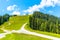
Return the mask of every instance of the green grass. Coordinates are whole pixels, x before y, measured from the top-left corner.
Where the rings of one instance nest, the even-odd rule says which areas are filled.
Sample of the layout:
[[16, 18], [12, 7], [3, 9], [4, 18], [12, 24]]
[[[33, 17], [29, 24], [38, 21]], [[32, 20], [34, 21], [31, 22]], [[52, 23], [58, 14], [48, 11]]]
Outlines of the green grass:
[[4, 33], [4, 31], [0, 29], [0, 33]]
[[12, 16], [14, 17], [10, 17], [8, 22], [6, 22], [0, 26], [5, 28], [3, 29], [12, 30], [16, 30], [20, 29], [23, 24], [27, 22], [29, 18], [27, 17], [29, 16]]
[[1, 39], [0, 40], [50, 40], [48, 39], [36, 36], [24, 34], [20, 34], [15, 33], [7, 35], [5, 35], [7, 36]]
[[37, 32], [38, 33], [47, 35], [56, 37], [60, 38], [60, 34], [57, 34], [49, 32], [45, 32], [37, 30], [34, 30], [30, 28], [28, 24], [27, 24], [25, 28], [25, 29], [30, 31], [33, 32]]
[[0, 33], [5, 33], [3, 32], [5, 31], [1, 30], [1, 26], [0, 29]]

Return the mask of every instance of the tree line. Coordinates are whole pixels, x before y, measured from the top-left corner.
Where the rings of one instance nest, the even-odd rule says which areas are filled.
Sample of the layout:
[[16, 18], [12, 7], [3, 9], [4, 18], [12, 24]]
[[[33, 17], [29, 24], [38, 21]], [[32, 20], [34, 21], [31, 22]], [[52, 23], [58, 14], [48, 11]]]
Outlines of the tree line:
[[60, 34], [60, 19], [57, 17], [52, 15], [41, 13], [43, 12], [37, 12], [37, 11], [33, 13], [34, 14], [30, 16], [29, 19], [29, 24], [30, 28], [31, 28], [35, 30], [43, 31], [50, 32], [58, 34]]
[[4, 14], [6, 15], [0, 16], [0, 25], [9, 20], [9, 16], [10, 18], [9, 14]]

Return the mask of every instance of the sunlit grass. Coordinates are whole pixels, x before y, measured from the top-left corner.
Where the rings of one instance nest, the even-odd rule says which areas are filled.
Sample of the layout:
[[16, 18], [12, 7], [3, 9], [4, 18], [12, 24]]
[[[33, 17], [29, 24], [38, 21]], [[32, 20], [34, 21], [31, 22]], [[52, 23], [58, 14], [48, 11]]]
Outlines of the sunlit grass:
[[0, 40], [50, 40], [48, 39], [36, 36], [24, 34], [20, 34], [15, 33], [11, 34], [10, 34]]
[[12, 30], [16, 30], [20, 29], [22, 25], [28, 21], [28, 16], [12, 16], [14, 17], [10, 17], [8, 22], [6, 22], [0, 26], [3, 27], [5, 28], [3, 29]]
[[0, 29], [0, 33], [4, 33], [4, 31]]

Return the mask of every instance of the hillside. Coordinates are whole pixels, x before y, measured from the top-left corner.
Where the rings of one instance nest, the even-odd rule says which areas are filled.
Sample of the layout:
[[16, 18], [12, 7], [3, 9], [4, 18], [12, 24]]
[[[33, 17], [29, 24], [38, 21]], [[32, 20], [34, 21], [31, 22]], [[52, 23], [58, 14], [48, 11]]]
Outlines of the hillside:
[[59, 18], [52, 15], [41, 13], [43, 12], [34, 12], [32, 16], [29, 17], [29, 21], [30, 27], [31, 28], [35, 30], [37, 30], [49, 32], [53, 33], [60, 34], [60, 22]]
[[28, 22], [28, 17], [30, 16], [13, 16], [8, 19], [10, 20], [6, 22], [2, 25], [0, 26], [3, 28], [9, 30], [16, 30], [20, 29], [23, 24], [27, 22]]
[[[0, 34], [0, 35], [5, 35], [6, 36], [1, 39], [1, 40], [6, 40], [7, 39], [7, 40], [15, 40], [16, 39], [16, 40], [25, 40], [26, 39], [26, 40], [35, 40], [38, 39], [39, 40], [59, 39], [60, 38], [60, 34], [58, 34], [59, 32], [58, 31], [59, 29], [57, 29], [59, 27], [60, 24], [59, 24], [60, 22], [59, 22], [59, 18], [52, 15], [41, 13], [40, 12], [34, 12], [34, 14], [29, 16], [28, 15], [25, 15], [25, 16], [10, 16], [9, 19], [7, 22], [5, 22], [0, 26], [0, 29], [1, 31], [0, 31], [2, 34]], [[26, 22], [27, 24], [26, 26], [24, 26]], [[4, 32], [3, 34], [2, 32]], [[49, 37], [47, 38], [47, 36]], [[21, 39], [20, 37], [22, 37]], [[57, 38], [54, 38], [57, 37]], [[51, 24], [51, 23], [53, 23]], [[56, 28], [54, 29], [54, 28]], [[35, 35], [33, 36], [33, 35]], [[1, 29], [2, 29], [2, 30]], [[55, 29], [56, 29], [56, 30]], [[52, 31], [51, 31], [52, 30]], [[55, 30], [55, 31], [54, 30]], [[27, 35], [28, 35], [28, 36]], [[46, 36], [46, 37], [45, 36]], [[16, 37], [16, 38], [15, 38]], [[27, 37], [28, 37], [28, 38]], [[12, 38], [13, 38], [13, 39]], [[26, 38], [27, 38], [27, 39]]]
[[[13, 16], [8, 19], [10, 20], [6, 22], [0, 26], [2, 29], [11, 30], [9, 31], [15, 30], [19, 30], [22, 26], [24, 23], [28, 22], [29, 18], [29, 16]], [[49, 40], [49, 39], [36, 36], [30, 35], [31, 34], [27, 35], [29, 34], [17, 33], [15, 32], [10, 34], [8, 30], [8, 33], [6, 34], [5, 32], [6, 36], [5, 34], [6, 37], [4, 37], [1, 39], [0, 40], [38, 40], [36, 39], [41, 40]], [[2, 35], [4, 35], [3, 32]], [[0, 33], [0, 35], [1, 35], [1, 34]]]
[[38, 33], [47, 35], [56, 37], [60, 38], [60, 19], [58, 17], [51, 15], [40, 12], [34, 12], [33, 15], [32, 14], [29, 18], [29, 23], [26, 25], [25, 29], [26, 29], [32, 32], [37, 32]]

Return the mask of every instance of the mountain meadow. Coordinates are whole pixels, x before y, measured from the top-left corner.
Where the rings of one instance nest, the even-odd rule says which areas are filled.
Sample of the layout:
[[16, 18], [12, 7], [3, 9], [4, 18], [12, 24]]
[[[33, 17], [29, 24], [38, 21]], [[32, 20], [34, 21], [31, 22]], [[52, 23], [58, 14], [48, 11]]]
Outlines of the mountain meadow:
[[[46, 13], [38, 12], [38, 11], [35, 11], [33, 14], [30, 15], [27, 14], [26, 15], [23, 15], [21, 16], [22, 15], [18, 16], [18, 15], [9, 15], [9, 14], [5, 14], [6, 15], [0, 16], [0, 35], [2, 34], [2, 35], [5, 33], [6, 35], [4, 37], [0, 38], [0, 40], [51, 40], [51, 39], [47, 38], [48, 36], [53, 36], [54, 37], [60, 38], [60, 18], [57, 17], [49, 14], [45, 14]], [[48, 35], [46, 38], [45, 37], [44, 38], [42, 36], [40, 37], [40, 36], [38, 36], [39, 34], [42, 34], [43, 35]], [[27, 23], [25, 27], [23, 26], [23, 24]], [[36, 35], [34, 35], [34, 32]], [[23, 27], [25, 28], [23, 29]], [[37, 34], [37, 33], [39, 33]], [[7, 34], [6, 33], [7, 33]], [[30, 34], [31, 33], [31, 34]], [[33, 33], [33, 34], [32, 33]], [[37, 36], [36, 36], [37, 35]]]

